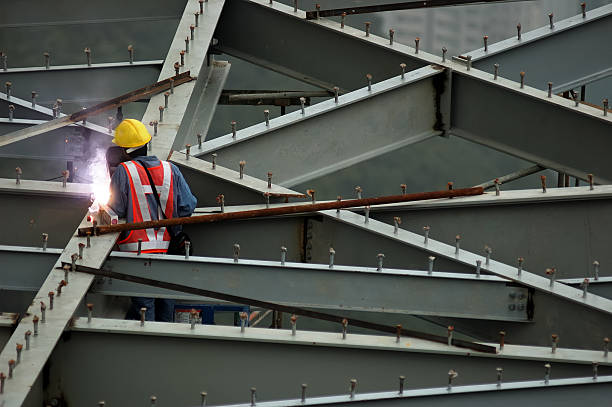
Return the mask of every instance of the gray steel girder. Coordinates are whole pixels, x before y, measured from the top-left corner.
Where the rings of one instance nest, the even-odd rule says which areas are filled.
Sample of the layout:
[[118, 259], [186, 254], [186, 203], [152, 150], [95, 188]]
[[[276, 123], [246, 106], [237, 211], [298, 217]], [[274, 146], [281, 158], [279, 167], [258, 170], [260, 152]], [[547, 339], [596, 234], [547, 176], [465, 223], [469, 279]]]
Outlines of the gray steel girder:
[[[44, 66], [43, 52], [50, 52], [50, 66], [85, 63], [84, 47], [90, 47], [93, 63], [128, 61], [127, 45], [134, 46], [136, 60], [152, 60], [165, 58], [167, 50], [185, 5], [185, 0], [171, 0], [155, 2], [143, 0], [135, 0], [128, 2], [117, 0], [111, 0], [92, 6], [85, 7], [77, 0], [65, 0], [58, 4], [52, 5], [42, 0], [30, 1], [25, 11], [22, 3], [4, 3], [0, 23], [0, 38], [12, 40], [3, 42], [2, 49], [8, 56], [9, 72], [13, 67]], [[152, 34], [156, 40], [151, 40]]]
[[193, 92], [196, 98], [188, 104], [183, 115], [183, 119], [174, 140], [173, 150], [179, 150], [185, 148], [186, 144], [197, 145], [199, 140], [196, 135], [201, 134], [201, 141], [205, 140], [216, 109], [219, 98], [222, 92], [231, 67], [230, 63], [222, 61], [213, 61], [211, 67], [206, 73], [206, 75], [199, 75], [195, 86]]
[[517, 36], [489, 45], [486, 53], [483, 48], [463, 54], [472, 56], [472, 66], [493, 74], [495, 64], [499, 64], [499, 74], [506, 78], [518, 79], [521, 71], [526, 72], [525, 81], [528, 85], [541, 89], [547, 89], [547, 83], [552, 81], [554, 93], [568, 90], [607, 76], [612, 75], [612, 51], [607, 47], [601, 47], [595, 39], [611, 37], [612, 33], [612, 4], [587, 11], [585, 18], [580, 14], [565, 20], [555, 22], [552, 30], [549, 25], [521, 34], [521, 41]]
[[438, 67], [425, 67], [406, 74], [404, 78], [397, 76], [372, 85], [372, 89], [362, 88], [339, 97], [338, 103], [331, 99], [306, 108], [303, 115], [299, 110], [271, 120], [269, 124], [261, 123], [238, 131], [235, 138], [230, 134], [203, 143], [203, 152], [195, 151], [198, 156], [218, 153], [217, 162], [227, 167], [237, 168], [239, 161], [246, 160], [245, 173], [265, 180], [267, 172], [272, 171], [275, 183], [287, 186], [295, 185], [338, 170], [404, 146], [415, 143], [442, 133], [441, 122], [449, 120], [439, 103], [444, 92], [446, 74]]
[[89, 185], [68, 183], [64, 189], [61, 182], [43, 182], [27, 180], [21, 180], [21, 185], [16, 185], [14, 179], [0, 179], [0, 210], [4, 213], [11, 215], [3, 218], [3, 228], [5, 232], [0, 234], [0, 244], [23, 246], [42, 246], [42, 233], [48, 233], [48, 247], [64, 247], [91, 204], [91, 191]]
[[[235, 261], [231, 259], [192, 257], [188, 260], [181, 257], [152, 255], [142, 256], [116, 252], [104, 264], [104, 269], [119, 273], [249, 298], [300, 307], [320, 309], [364, 311], [424, 315], [439, 315], [466, 318], [521, 321], [527, 320], [527, 288], [509, 285], [507, 280], [491, 276], [476, 277], [455, 273], [437, 273], [430, 275], [424, 271], [390, 270], [380, 271], [370, 268], [291, 263], [245, 260]], [[128, 292], [135, 285], [113, 281], [112, 286], [115, 290]], [[440, 301], [449, 291], [454, 293], [451, 302]], [[510, 303], [520, 307], [522, 311], [509, 309]]]
[[[587, 295], [593, 294], [607, 298], [612, 298], [612, 277], [608, 276], [600, 277], [596, 279], [594, 276], [589, 276], [588, 280], [589, 280], [587, 288]], [[584, 289], [584, 278], [567, 278], [560, 281], [566, 284]]]
[[[362, 218], [342, 213], [339, 219], [330, 212], [327, 216], [287, 217], [232, 222], [204, 225], [190, 225], [184, 229], [193, 240], [197, 256], [231, 257], [233, 243], [240, 242], [242, 258], [278, 261], [280, 257], [280, 245], [288, 248], [287, 261], [300, 261], [326, 264], [329, 260], [329, 247], [335, 248], [335, 264], [369, 267], [377, 266], [377, 253], [385, 253], [384, 268], [427, 270], [429, 256], [435, 256], [434, 271], [474, 273], [475, 267], [473, 259], [482, 258], [485, 270], [484, 258], [462, 249], [459, 256], [453, 255], [452, 247], [430, 239], [429, 244], [424, 247], [422, 237], [411, 238], [410, 233], [400, 229], [398, 235], [393, 234], [393, 226], [371, 219], [369, 226], [352, 220]], [[516, 278], [516, 269], [497, 262], [494, 247], [491, 269], [500, 271], [519, 282], [526, 282], [537, 288], [528, 301], [533, 301], [534, 317], [532, 324], [517, 324], [509, 322], [476, 324], [477, 321], [453, 320], [446, 324], [461, 326], [466, 333], [493, 341], [497, 340], [499, 330], [505, 329], [508, 333], [508, 340], [513, 343], [548, 345], [552, 332], [560, 335], [565, 346], [597, 349], [602, 347], [602, 337], [609, 336], [610, 318], [606, 312], [607, 307], [601, 297], [590, 296], [584, 301], [581, 291], [556, 283], [553, 290], [549, 286], [548, 281], [526, 270], [521, 277]], [[518, 313], [523, 312], [519, 304], [508, 304], [509, 310]], [[585, 305], [595, 308], [589, 310]]]
[[[539, 92], [531, 88], [520, 89], [518, 83], [499, 78], [497, 82], [504, 83], [504, 87], [491, 85], [480, 79], [478, 74], [473, 76], [453, 73], [452, 85], [451, 128], [450, 133], [469, 140], [567, 174], [586, 179], [588, 173], [594, 174], [597, 183], [609, 183], [612, 178], [612, 168], [608, 164], [609, 137], [612, 121], [601, 112], [591, 108], [575, 107], [571, 101], [553, 95], [554, 103], [545, 103], [541, 98]], [[588, 146], [589, 154], [580, 154], [575, 152], [578, 145]]]
[[[70, 334], [57, 346], [51, 358], [48, 389], [50, 397], [61, 393], [74, 405], [91, 405], [103, 399], [109, 405], [139, 405], [155, 394], [159, 400], [172, 400], [172, 405], [194, 405], [200, 402], [200, 391], [207, 391], [209, 404], [242, 402], [248, 400], [250, 386], [256, 386], [260, 399], [296, 397], [300, 392], [300, 383], [308, 383], [308, 396], [316, 396], [344, 393], [351, 377], [358, 379], [360, 392], [382, 391], [396, 386], [398, 375], [407, 376], [406, 389], [441, 386], [446, 384], [448, 370], [452, 368], [460, 372], [455, 385], [495, 383], [495, 367], [503, 367], [505, 381], [543, 379], [545, 361], [551, 361], [554, 378], [590, 376], [592, 360], [600, 360], [602, 365], [607, 364], [599, 352], [566, 350], [558, 350], [557, 361], [551, 360], [547, 349], [534, 348], [507, 355], [480, 354], [411, 338], [402, 338], [398, 345], [393, 336], [384, 337], [352, 334], [350, 328], [346, 339], [339, 333], [323, 333], [300, 331], [299, 327], [294, 337], [289, 330], [247, 328], [242, 334], [239, 327], [200, 325], [191, 330], [188, 324], [174, 324], [147, 322], [142, 326], [136, 321], [94, 319], [89, 323], [83, 318], [77, 318]], [[133, 375], [133, 368], [136, 363], [142, 371], [158, 371], [162, 366], [163, 387], [146, 375]], [[609, 374], [610, 366], [600, 366], [600, 375]], [[180, 368], [180, 374], [169, 374], [170, 366]], [[571, 355], [582, 355], [579, 362]]]
[[602, 266], [600, 275], [612, 276], [612, 257], [605, 237], [612, 226], [612, 186], [595, 186], [592, 192], [589, 187], [565, 188], [550, 188], [545, 194], [540, 190], [501, 191], [500, 197], [491, 192], [476, 198], [467, 198], [393, 205], [372, 208], [369, 216], [392, 225], [394, 217], [401, 217], [402, 228], [422, 235], [424, 226], [430, 226], [430, 237], [453, 244], [457, 235], [461, 236], [460, 247], [479, 254], [486, 244], [493, 249], [494, 257], [505, 264], [515, 265], [519, 257], [524, 258], [524, 266], [533, 273], [544, 276], [546, 268], [557, 267], [557, 278], [589, 277], [593, 275], [593, 261], [598, 260]]
[[[338, 311], [358, 311], [514, 321], [527, 321], [527, 288], [511, 284], [506, 280], [491, 276], [477, 277], [465, 274], [433, 272], [430, 276], [424, 271], [394, 270], [377, 271], [373, 268], [322, 265], [287, 262], [283, 265], [276, 261], [240, 260], [237, 264], [230, 259], [197, 257], [186, 259], [176, 256], [139, 256], [134, 254], [113, 252], [104, 265], [104, 269], [133, 276], [151, 278], [160, 281], [174, 283], [259, 300], [306, 308], [323, 309]], [[0, 277], [0, 289], [16, 291], [37, 291], [44, 281], [47, 273], [62, 252], [58, 249], [47, 249], [10, 246], [0, 246], [0, 260], [7, 267]], [[93, 292], [109, 295], [184, 298], [199, 301], [203, 298], [184, 293], [101, 277], [92, 288]], [[443, 302], [439, 300], [448, 292], [454, 292], [453, 301]], [[521, 308], [521, 312], [509, 308], [510, 304]]]
[[[366, 406], [404, 406], [408, 404], [412, 406], [491, 406], [504, 406], [513, 407], [517, 405], [550, 404], [557, 406], [574, 406], [581, 403], [596, 404], [605, 404], [609, 399], [609, 393], [612, 389], [612, 377], [606, 376], [595, 379], [590, 377], [550, 380], [546, 382], [542, 380], [527, 382], [514, 382], [508, 383], [465, 386], [440, 387], [436, 388], [361, 394], [357, 391], [353, 394], [345, 394], [336, 396], [318, 397], [309, 397], [307, 390], [304, 394], [305, 398], [286, 400], [257, 402], [258, 407], [313, 406], [323, 406], [346, 407], [355, 405]], [[251, 403], [227, 405], [223, 407], [250, 407]]]
[[[0, 70], [0, 78], [1, 84], [9, 80], [12, 84], [12, 94], [20, 98], [30, 101], [32, 90], [37, 92], [37, 102], [51, 108], [59, 98], [63, 100], [64, 106], [63, 113], [73, 113], [72, 109], [95, 104], [118, 96], [139, 88], [155, 83], [160, 71], [162, 61], [138, 61], [131, 65], [127, 62], [115, 63], [93, 64], [90, 68], [86, 65], [56, 66], [47, 70], [43, 68], [25, 68], [6, 71]], [[20, 110], [16, 110], [15, 117], [20, 117]]]
[[[424, 67], [427, 63], [417, 58], [404, 55], [389, 48], [371, 44], [366, 41], [365, 33], [361, 33], [362, 39], [355, 35], [347, 35], [327, 28], [317, 22], [305, 20], [305, 12], [300, 10], [294, 14], [293, 8], [276, 1], [271, 7], [267, 1], [234, 0], [226, 5], [215, 34], [222, 52], [266, 67], [330, 90], [334, 85], [347, 90], [359, 89], [365, 82], [365, 74], [370, 73], [377, 82], [398, 74], [400, 63], [405, 63], [408, 71]], [[353, 33], [358, 31], [347, 26], [345, 31]], [[317, 57], [313, 59], [311, 51], [316, 52]], [[242, 27], [238, 31], [235, 27]]]
[[[289, 189], [273, 184], [268, 188], [267, 182], [245, 174], [240, 178], [240, 172], [215, 164], [214, 169], [212, 163], [192, 156], [188, 159], [184, 153], [175, 151], [170, 158], [173, 163], [179, 166], [193, 193], [198, 200], [198, 205], [217, 206], [216, 197], [220, 194], [224, 194], [226, 206], [250, 203], [261, 203], [265, 202], [264, 194], [269, 193], [271, 202], [284, 201], [297, 198], [305, 198], [305, 196]], [[192, 154], [201, 151], [198, 146], [193, 146], [191, 150]], [[218, 209], [206, 208], [207, 212]], [[238, 168], [238, 163], [235, 164], [234, 168]]]

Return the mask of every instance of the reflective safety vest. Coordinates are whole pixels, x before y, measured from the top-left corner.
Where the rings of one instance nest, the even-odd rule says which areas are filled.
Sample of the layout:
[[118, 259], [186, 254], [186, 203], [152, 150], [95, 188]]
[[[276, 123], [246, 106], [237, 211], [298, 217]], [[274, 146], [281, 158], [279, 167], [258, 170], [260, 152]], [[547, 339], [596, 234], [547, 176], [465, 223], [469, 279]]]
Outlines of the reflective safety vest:
[[[129, 204], [127, 209], [132, 211], [133, 222], [151, 221], [151, 210], [157, 210], [158, 215], [157, 219], [163, 219], [159, 205], [155, 204], [155, 208], [150, 208], [147, 199], [147, 194], [153, 193], [147, 174], [141, 164], [135, 161], [121, 163], [127, 173], [130, 185], [128, 198], [131, 202], [131, 208]], [[166, 253], [169, 246], [171, 236], [165, 227], [157, 229], [131, 230], [126, 237], [118, 242], [119, 250], [127, 252], [138, 252], [138, 240], [141, 239], [141, 253]], [[166, 218], [172, 218], [173, 212], [173, 184], [171, 164], [165, 161], [160, 161], [161, 165], [148, 168], [159, 196]]]

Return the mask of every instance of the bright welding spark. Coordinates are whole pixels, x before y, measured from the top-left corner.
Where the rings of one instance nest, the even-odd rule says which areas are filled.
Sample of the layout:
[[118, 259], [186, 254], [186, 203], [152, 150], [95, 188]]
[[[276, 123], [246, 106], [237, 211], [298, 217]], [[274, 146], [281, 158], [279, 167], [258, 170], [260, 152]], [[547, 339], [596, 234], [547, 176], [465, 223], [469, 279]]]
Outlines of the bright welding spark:
[[105, 156], [105, 151], [102, 149], [96, 149], [95, 160], [90, 163], [88, 168], [90, 177], [92, 180], [92, 192], [95, 199], [93, 203], [90, 207], [90, 212], [97, 212], [101, 204], [106, 204], [110, 198], [110, 177], [107, 168]]

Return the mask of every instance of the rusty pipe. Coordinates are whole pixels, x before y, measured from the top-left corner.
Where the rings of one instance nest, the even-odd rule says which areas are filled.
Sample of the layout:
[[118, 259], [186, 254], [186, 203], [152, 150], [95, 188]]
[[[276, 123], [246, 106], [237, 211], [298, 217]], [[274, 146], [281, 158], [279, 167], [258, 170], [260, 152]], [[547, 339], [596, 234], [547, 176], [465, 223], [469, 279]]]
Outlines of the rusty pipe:
[[[465, 196], [481, 195], [485, 190], [481, 187], [471, 187], [473, 188], [458, 189], [378, 197], [370, 198], [345, 200], [271, 208], [224, 213], [220, 213], [143, 222], [96, 226], [97, 235], [117, 232], [191, 224], [210, 223], [229, 220], [237, 220], [271, 216], [306, 213], [334, 209], [338, 209], [387, 204], [402, 202]], [[78, 236], [86, 236], [87, 232], [94, 233], [92, 226], [78, 229]]]

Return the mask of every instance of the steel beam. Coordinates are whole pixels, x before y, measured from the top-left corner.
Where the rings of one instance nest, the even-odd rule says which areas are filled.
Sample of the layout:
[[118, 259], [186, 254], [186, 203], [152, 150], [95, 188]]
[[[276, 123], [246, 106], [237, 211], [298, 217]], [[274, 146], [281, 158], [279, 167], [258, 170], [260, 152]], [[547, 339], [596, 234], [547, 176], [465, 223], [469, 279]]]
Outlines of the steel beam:
[[[8, 361], [15, 358], [15, 350], [17, 343], [22, 343], [27, 330], [34, 331], [33, 319], [41, 317], [41, 307], [39, 301], [45, 303], [47, 308], [45, 322], [39, 321], [38, 326], [38, 335], [32, 337], [30, 350], [24, 355], [16, 373], [9, 386], [5, 386], [5, 391], [1, 399], [5, 407], [21, 406], [26, 399], [64, 330], [91, 284], [94, 278], [93, 276], [75, 272], [71, 272], [69, 278], [69, 286], [65, 287], [61, 296], [57, 294], [52, 308], [48, 293], [56, 293], [59, 283], [65, 278], [63, 270], [55, 269], [65, 262], [72, 263], [71, 256], [79, 252], [78, 243], [85, 243], [86, 239], [73, 236], [64, 249], [53, 269], [49, 273], [36, 296], [38, 301], [32, 303], [15, 329], [0, 355], [0, 366], [8, 366]], [[101, 267], [117, 238], [117, 234], [109, 234], [92, 238], [92, 247], [85, 250], [83, 258], [75, 260], [77, 264], [84, 265], [95, 268]], [[86, 226], [88, 221], [84, 218], [81, 226]]]
[[[215, 164], [214, 169], [212, 163], [195, 157], [187, 158], [183, 152], [172, 152], [170, 159], [175, 164], [179, 166], [190, 187], [193, 194], [198, 198], [198, 205], [217, 206], [216, 197], [223, 193], [226, 205], [231, 205], [260, 202], [265, 202], [265, 193], [270, 194], [271, 202], [293, 198], [305, 197], [304, 195], [283, 187], [273, 184], [268, 189], [268, 183], [259, 179], [245, 174], [240, 178], [240, 172]], [[193, 146], [192, 154], [201, 151], [198, 146]], [[198, 154], [203, 158], [205, 154]]]
[[[381, 45], [389, 41], [375, 36], [366, 37], [364, 32], [347, 26], [341, 31], [338, 23], [330, 20], [305, 20], [306, 13], [300, 9], [295, 13], [293, 8], [277, 1], [270, 5], [268, 0], [238, 0], [227, 4], [214, 37], [219, 39], [219, 48], [222, 52], [271, 69], [322, 88], [332, 91], [333, 86], [337, 86], [344, 90], [353, 90], [363, 86], [366, 74], [371, 73], [377, 82], [395, 75], [399, 72], [399, 63], [406, 63], [408, 71], [420, 68], [429, 64], [423, 60], [428, 54], [419, 51], [418, 56], [396, 51], [392, 46]], [[307, 49], [316, 50], [317, 54], [316, 62], [311, 56]], [[240, 25], [241, 30], [231, 29]]]
[[[33, 107], [31, 100], [27, 100], [11, 95], [10, 99], [8, 98], [6, 93], [0, 93], [0, 108], [7, 109], [9, 105], [14, 105], [16, 109], [15, 108], [14, 118], [29, 119], [36, 119], [45, 120], [53, 117], [53, 110], [37, 103]], [[81, 121], [73, 125], [77, 126], [84, 127], [92, 131], [102, 134], [108, 135], [108, 129], [93, 123], [87, 122], [84, 125]], [[63, 113], [59, 113], [60, 118], [67, 115]], [[8, 110], [4, 110], [7, 115], [8, 117]]]
[[430, 0], [428, 1], [406, 1], [398, 3], [351, 7], [332, 9], [307, 11], [306, 18], [310, 20], [322, 17], [343, 16], [361, 14], [367, 14], [379, 12], [404, 10], [428, 8], [466, 5], [475, 4], [516, 1], [522, 0]]
[[[187, 107], [183, 116], [183, 121], [175, 138], [173, 146], [173, 150], [180, 150], [185, 148], [186, 144], [190, 144], [194, 146], [206, 138], [211, 123], [221, 94], [229, 73], [231, 65], [227, 62], [213, 61], [210, 69], [206, 72], [207, 76], [202, 80], [197, 81], [193, 93], [199, 95], [199, 99], [194, 99]], [[198, 133], [202, 139], [198, 139]]]
[[[529, 343], [545, 345], [550, 342], [550, 335], [554, 333], [564, 338], [564, 343], [572, 347], [587, 348], [601, 347], [603, 336], [609, 336], [610, 312], [610, 300], [593, 295], [582, 297], [582, 291], [557, 282], [551, 283], [549, 279], [524, 270], [518, 275], [516, 266], [511, 266], [491, 259], [487, 267], [484, 252], [470, 252], [462, 249], [456, 254], [456, 246], [430, 240], [426, 243], [421, 235], [400, 229], [396, 235], [393, 226], [372, 219], [366, 224], [363, 217], [354, 213], [343, 211], [338, 214], [334, 211], [320, 212], [334, 222], [312, 222], [311, 236], [324, 236], [323, 240], [310, 239], [309, 254], [314, 261], [321, 257], [330, 245], [339, 253], [348, 253], [354, 262], [363, 262], [371, 259], [369, 264], [375, 264], [377, 252], [386, 254], [385, 263], [403, 262], [405, 267], [422, 255], [422, 264], [426, 264], [428, 254], [436, 258], [436, 270], [461, 270], [461, 266], [474, 273], [477, 260], [482, 260], [482, 271], [491, 273], [531, 287], [535, 290], [533, 300], [535, 307], [533, 324], [520, 327], [512, 324], [504, 324], [506, 332], [512, 330], [515, 343]], [[456, 324], [475, 336], [493, 339], [497, 338], [500, 327], [474, 322], [462, 322], [455, 319]], [[578, 311], [586, 307], [589, 311]], [[548, 312], [555, 309], [553, 315]], [[496, 258], [494, 250], [492, 257]], [[583, 335], [588, 331], [590, 335]], [[583, 326], [582, 330], [576, 327]]]
[[35, 246], [40, 246], [42, 242], [41, 234], [46, 232], [49, 236], [49, 247], [60, 247], [66, 244], [70, 238], [72, 232], [79, 224], [91, 202], [91, 192], [90, 185], [69, 183], [63, 188], [61, 182], [46, 182], [23, 179], [18, 185], [14, 179], [0, 179], [0, 207], [11, 215], [4, 218], [3, 227], [6, 232], [0, 235], [0, 244]]
[[[452, 96], [451, 133], [463, 138], [573, 176], [586, 180], [588, 172], [594, 174], [596, 182], [606, 184], [612, 179], [612, 172], [606, 164], [607, 156], [605, 152], [608, 145], [608, 136], [611, 128], [612, 120], [610, 116], [604, 116], [602, 111], [582, 105], [576, 108], [572, 101], [554, 95], [550, 98], [545, 98], [545, 93], [529, 87], [521, 88], [516, 82], [501, 78], [497, 79], [498, 86], [492, 86], [482, 77], [490, 75], [471, 69], [471, 75], [453, 73], [452, 86]], [[589, 147], [590, 154], [574, 154], [575, 141], [572, 135], [582, 135], [582, 142]], [[568, 137], [559, 137], [559, 134], [568, 134]]]
[[[406, 389], [446, 385], [448, 369], [452, 368], [460, 372], [455, 385], [494, 383], [496, 367], [504, 367], [504, 381], [542, 379], [544, 370], [543, 363], [551, 361], [549, 350], [544, 348], [516, 349], [514, 354], [483, 354], [411, 338], [401, 338], [398, 344], [392, 335], [387, 337], [351, 334], [351, 326], [345, 340], [340, 333], [301, 332], [299, 318], [295, 337], [287, 330], [247, 328], [243, 334], [239, 327], [199, 325], [192, 330], [188, 324], [173, 324], [150, 322], [111, 320], [78, 318], [74, 320], [68, 340], [59, 344], [50, 361], [48, 396], [63, 395], [76, 405], [90, 405], [104, 399], [108, 405], [137, 405], [156, 395], [159, 401], [170, 400], [177, 405], [194, 405], [200, 403], [200, 391], [208, 391], [208, 404], [241, 402], [248, 399], [248, 388], [255, 385], [261, 398], [288, 398], [300, 393], [300, 383], [308, 383], [308, 396], [336, 394], [344, 391], [350, 378], [359, 379], [359, 392], [382, 391], [394, 386], [399, 375], [407, 376]], [[609, 374], [610, 370], [602, 352], [568, 350], [558, 349], [559, 355], [552, 362], [554, 379], [590, 375], [592, 361], [600, 361], [600, 375]], [[133, 374], [135, 359], [140, 370], [150, 371], [157, 366], [179, 366], [181, 374], [164, 375], [164, 386], [157, 385], [144, 376]], [[6, 390], [11, 395], [13, 382], [8, 381]], [[206, 362], [206, 370], [193, 361]], [[261, 371], [261, 365], [266, 365], [265, 374]], [[24, 359], [26, 364], [29, 356], [26, 352]], [[240, 369], [226, 369], [236, 365]]]
[[[171, 275], [174, 283], [250, 298], [305, 308], [328, 309], [338, 311], [359, 311], [514, 321], [527, 321], [527, 290], [494, 276], [477, 276], [455, 273], [433, 272], [389, 269], [379, 273], [375, 268], [324, 265], [287, 262], [282, 264], [277, 261], [241, 260], [237, 263], [229, 259], [202, 257], [183, 258], [176, 256], [140, 256], [127, 253], [113, 252], [104, 265], [104, 269], [133, 276], [151, 278], [164, 282], [169, 282], [165, 276]], [[61, 254], [61, 250], [10, 246], [0, 246], [0, 256], [7, 269], [0, 277], [0, 289], [19, 291], [37, 291], [44, 281], [46, 273]], [[101, 279], [92, 287], [94, 292], [109, 295], [201, 299], [193, 295], [117, 280]], [[516, 303], [515, 298], [521, 298], [522, 312], [511, 311], [507, 305]], [[440, 301], [446, 292], [454, 292], [453, 299], [445, 303]], [[337, 293], [330, 298], [329, 292]]]
[[[261, 123], [236, 132], [236, 137], [230, 134], [205, 142], [202, 151], [196, 151], [197, 156], [218, 153], [217, 161], [227, 167], [238, 166], [239, 161], [247, 160], [246, 172], [263, 179], [270, 170], [274, 176], [274, 182], [287, 186], [299, 184], [399, 148], [442, 134], [444, 121], [448, 119], [446, 112], [438, 103], [444, 98], [445, 74], [437, 67], [426, 67], [407, 73], [403, 79], [399, 76], [371, 85], [371, 91], [367, 87], [339, 96], [337, 103], [331, 99], [306, 108], [303, 113], [296, 111], [271, 120], [269, 124]], [[379, 108], [385, 106], [385, 114], [381, 116]], [[383, 120], [385, 131], [381, 130]]]
[[153, 83], [158, 76], [163, 60], [153, 61], [135, 61], [132, 65], [128, 62], [91, 64], [92, 66], [82, 65], [53, 66], [48, 69], [41, 67], [15, 68], [5, 72], [0, 69], [0, 80], [3, 83], [9, 80], [12, 84], [12, 94], [23, 99], [30, 99], [32, 90], [37, 92], [37, 102], [51, 108], [58, 98], [65, 104], [64, 111], [86, 107]]
[[392, 225], [394, 217], [400, 217], [402, 221], [401, 228], [421, 234], [424, 226], [430, 226], [430, 237], [453, 244], [457, 235], [461, 236], [461, 248], [478, 253], [487, 245], [492, 248], [496, 259], [508, 265], [515, 265], [519, 257], [524, 258], [524, 266], [533, 273], [544, 276], [547, 268], [558, 267], [557, 278], [589, 277], [593, 275], [593, 261], [597, 260], [602, 264], [601, 275], [612, 275], [612, 271], [608, 266], [612, 261], [605, 239], [601, 239], [612, 226], [612, 186], [597, 185], [593, 191], [589, 187], [551, 188], [544, 194], [541, 189], [508, 191], [502, 190], [498, 197], [493, 191], [477, 197], [388, 205], [372, 208], [369, 216]]
[[[606, 38], [612, 35], [612, 5], [606, 5], [586, 12], [585, 18], [580, 14], [564, 20], [553, 22], [553, 29], [548, 25], [529, 32], [522, 33], [519, 40], [518, 36], [488, 45], [486, 52], [483, 47], [465, 54], [472, 56], [472, 65], [476, 68], [493, 73], [495, 64], [499, 64], [500, 75], [506, 78], [518, 78], [520, 71], [526, 72], [525, 83], [539, 89], [547, 89], [547, 82], [553, 82], [553, 93], [565, 91], [602, 79], [612, 74], [612, 52], [588, 45], [596, 38]], [[580, 58], [568, 58], [568, 53], [580, 49]]]
[[[607, 402], [612, 385], [612, 376], [605, 376], [595, 378], [591, 377], [504, 383], [467, 386], [457, 386], [403, 391], [403, 383], [400, 390], [385, 392], [361, 394], [357, 392], [334, 396], [292, 399], [291, 400], [256, 402], [261, 407], [302, 406], [352, 406], [356, 405], [379, 406], [403, 406], [408, 403], [412, 406], [439, 406], [452, 404], [454, 406], [472, 406], [479, 405], [512, 406], [524, 404], [540, 403], [544, 404], [553, 403], [557, 406], [571, 406], [578, 403], [599, 404]], [[229, 405], [226, 407], [249, 407], [251, 403]]]
[[[74, 273], [70, 280], [70, 288], [64, 290], [65, 294], [56, 306], [57, 310], [46, 318], [50, 321], [44, 326], [32, 353], [33, 359], [20, 367], [20, 375], [11, 382], [12, 391], [5, 391], [4, 400], [5, 406], [21, 406], [32, 388], [41, 370], [46, 363], [61, 334], [93, 280], [93, 276]], [[193, 68], [192, 74], [199, 75], [205, 52], [197, 52], [207, 49], [215, 26], [224, 3], [224, 0], [211, 0], [206, 3], [206, 11], [200, 19], [201, 24], [196, 33], [195, 40], [191, 42], [193, 58], [187, 57], [187, 68]], [[96, 237], [92, 248], [86, 252], [84, 258], [77, 261], [78, 264], [94, 268], [99, 268], [114, 245], [118, 235], [111, 234], [107, 236]], [[21, 320], [8, 343], [0, 354], [0, 363], [6, 366], [14, 351], [17, 341], [21, 341], [26, 331], [31, 329], [33, 315], [39, 311], [37, 305], [32, 305], [28, 310], [28, 317]], [[172, 131], [168, 125], [175, 120], [178, 125], [182, 118], [181, 108], [177, 108], [175, 118], [162, 123], [154, 152], [164, 158], [168, 155], [176, 133], [176, 126]], [[193, 18], [192, 12], [199, 9], [199, 3], [194, 0], [188, 0], [180, 23], [170, 48], [171, 52], [181, 49], [185, 38], [189, 33], [189, 24]], [[40, 298], [46, 298], [48, 293], [56, 288], [58, 283], [63, 277], [63, 271], [52, 270], [37, 295]], [[78, 243], [84, 243], [85, 239], [74, 236], [68, 243], [57, 264], [64, 262], [71, 262], [71, 255], [78, 252]], [[174, 88], [175, 98], [189, 98], [194, 85], [193, 81], [184, 86]], [[161, 78], [173, 76], [173, 59], [169, 55], [162, 69]], [[158, 104], [162, 95], [157, 95], [152, 98], [148, 105], [147, 112], [151, 113]], [[87, 222], [85, 218], [80, 226], [84, 226]], [[195, 93], [196, 99], [200, 95]]]
[[[607, 276], [596, 278], [593, 275], [588, 277], [587, 295], [594, 294], [603, 297], [608, 298], [612, 298], [612, 277]], [[569, 278], [560, 280], [562, 283], [576, 287], [584, 290], [585, 287], [584, 282], [585, 278]]]
[[[190, 52], [184, 55], [184, 65], [179, 67], [180, 72], [189, 71], [192, 77], [197, 77], [196, 81], [189, 82], [175, 88], [169, 99], [168, 107], [163, 113], [164, 120], [161, 120], [159, 107], [164, 107], [164, 94], [154, 95], [150, 100], [142, 120], [145, 124], [155, 120], [159, 121], [157, 135], [149, 145], [150, 154], [165, 159], [169, 156], [173, 148], [178, 133], [187, 138], [188, 130], [190, 125], [189, 120], [183, 120], [184, 115], [188, 116], [205, 107], [199, 107], [200, 101], [207, 86], [210, 67], [207, 62], [207, 52], [226, 0], [210, 0], [204, 3], [204, 14], [199, 17], [199, 24], [194, 30], [194, 38], [190, 42]], [[199, 11], [199, 3], [195, 0], [188, 0], [160, 74], [160, 80], [166, 78], [174, 76], [175, 72], [174, 64], [180, 61], [180, 51], [184, 50], [184, 42], [186, 37], [190, 37], [190, 26], [194, 21], [194, 12]]]
[[[454, 273], [433, 273], [429, 275], [426, 271], [388, 270], [380, 272], [373, 268], [339, 266], [247, 260], [238, 260], [202, 257], [186, 259], [176, 256], [163, 256], [155, 255], [139, 256], [127, 253], [114, 253], [104, 265], [104, 269], [136, 277], [141, 277], [250, 298], [293, 306], [320, 309], [344, 310], [429, 315], [439, 315], [466, 318], [520, 321], [527, 320], [527, 290], [521, 287], [508, 285], [506, 280], [490, 276], [476, 276]], [[519, 313], [509, 310], [508, 303], [514, 303], [514, 297], [523, 297], [524, 312]], [[453, 299], [447, 302], [441, 300], [446, 292], [454, 292]], [[113, 288], [121, 292], [124, 288], [114, 286], [119, 282], [113, 281]], [[123, 283], [127, 293], [133, 284]]]
[[[87, 7], [75, 0], [67, 0], [53, 8], [41, 0], [30, 4], [26, 11], [20, 3], [5, 4], [0, 21], [0, 37], [14, 40], [3, 44], [3, 50], [8, 56], [8, 64], [9, 70], [19, 67], [36, 66], [44, 66], [43, 52], [49, 52], [51, 66], [81, 63], [85, 62], [84, 48], [89, 47], [92, 51], [92, 62], [104, 61], [109, 62], [127, 61], [128, 57], [127, 47], [130, 43], [135, 48], [135, 60], [152, 60], [164, 58], [185, 4], [184, 0], [176, 0], [157, 2], [137, 0], [126, 3], [119, 0], [112, 0], [93, 7]], [[155, 33], [155, 41], [151, 40], [151, 34]]]

